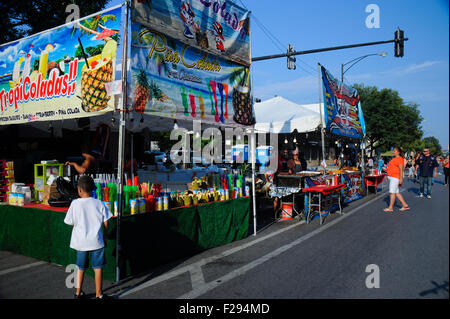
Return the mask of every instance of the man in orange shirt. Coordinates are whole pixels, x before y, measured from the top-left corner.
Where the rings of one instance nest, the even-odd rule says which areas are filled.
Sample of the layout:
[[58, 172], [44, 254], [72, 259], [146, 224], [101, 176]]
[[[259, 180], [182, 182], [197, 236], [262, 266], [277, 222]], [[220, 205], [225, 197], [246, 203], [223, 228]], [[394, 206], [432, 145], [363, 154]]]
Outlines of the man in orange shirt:
[[405, 161], [403, 157], [403, 150], [399, 147], [395, 147], [393, 151], [394, 157], [388, 164], [387, 172], [389, 183], [390, 203], [389, 207], [384, 209], [385, 212], [393, 212], [393, 210], [396, 198], [402, 203], [402, 208], [400, 208], [401, 211], [410, 210], [408, 205], [401, 194], [400, 195], [399, 187], [401, 187], [403, 183]]

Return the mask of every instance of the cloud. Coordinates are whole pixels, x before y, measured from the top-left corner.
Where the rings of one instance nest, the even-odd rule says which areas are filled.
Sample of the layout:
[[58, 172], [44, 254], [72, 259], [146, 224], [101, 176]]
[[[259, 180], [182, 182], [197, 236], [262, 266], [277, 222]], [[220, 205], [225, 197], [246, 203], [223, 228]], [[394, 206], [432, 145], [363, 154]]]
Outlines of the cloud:
[[0, 67], [2, 68], [6, 68], [6, 63], [4, 62], [0, 62]]
[[351, 80], [351, 82], [355, 82], [359, 80], [363, 80], [373, 78], [391, 77], [396, 76], [403, 76], [418, 72], [424, 71], [425, 70], [436, 65], [444, 63], [442, 61], [426, 61], [419, 64], [413, 64], [403, 68], [396, 68], [384, 71], [378, 72], [359, 74], [348, 76], [346, 78]]
[[431, 67], [438, 64], [442, 63], [442, 61], [426, 61], [420, 64], [414, 64], [406, 68], [402, 69], [393, 72], [394, 74], [397, 73], [397, 75], [407, 75], [411, 73], [418, 72]]

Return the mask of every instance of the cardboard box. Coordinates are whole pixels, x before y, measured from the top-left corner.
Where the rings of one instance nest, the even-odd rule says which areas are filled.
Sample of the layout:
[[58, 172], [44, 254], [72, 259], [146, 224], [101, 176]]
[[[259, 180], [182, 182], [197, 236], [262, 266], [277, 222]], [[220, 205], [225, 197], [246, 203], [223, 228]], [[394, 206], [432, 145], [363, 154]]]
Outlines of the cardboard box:
[[56, 187], [56, 183], [51, 184], [53, 185], [44, 185], [44, 189], [42, 193], [42, 200], [44, 204], [48, 204], [48, 200], [51, 198], [56, 198], [60, 196], [60, 194], [57, 189]]

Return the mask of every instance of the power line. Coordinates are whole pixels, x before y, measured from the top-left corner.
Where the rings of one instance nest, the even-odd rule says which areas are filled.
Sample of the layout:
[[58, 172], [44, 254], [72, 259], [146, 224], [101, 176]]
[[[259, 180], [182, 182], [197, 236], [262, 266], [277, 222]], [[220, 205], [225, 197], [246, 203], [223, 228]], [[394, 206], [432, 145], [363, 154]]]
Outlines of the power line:
[[[259, 28], [260, 27], [263, 32], [279, 50], [283, 53], [285, 52], [285, 47], [283, 43], [276, 37], [272, 34], [268, 28], [257, 18], [255, 14], [252, 15]], [[316, 69], [312, 67], [308, 64], [299, 58], [297, 58], [299, 61], [308, 67], [314, 72], [316, 72]], [[313, 76], [315, 76], [315, 74], [313, 74], [299, 65], [300, 68], [307, 73]], [[248, 10], [247, 6], [245, 4], [242, 0], [238, 0], [246, 10]]]

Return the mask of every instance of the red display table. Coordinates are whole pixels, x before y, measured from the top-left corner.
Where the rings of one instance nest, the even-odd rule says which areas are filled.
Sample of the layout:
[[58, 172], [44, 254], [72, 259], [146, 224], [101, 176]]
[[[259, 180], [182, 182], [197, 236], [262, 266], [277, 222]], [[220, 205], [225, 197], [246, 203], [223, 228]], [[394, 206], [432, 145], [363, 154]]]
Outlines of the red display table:
[[[337, 192], [339, 196], [337, 196], [339, 208], [339, 212], [342, 216], [341, 198], [341, 194], [340, 190], [345, 187], [345, 184], [341, 184], [333, 186], [322, 185], [318, 185], [302, 189], [302, 192], [307, 194], [308, 198], [308, 206], [306, 216], [306, 222], [309, 223], [312, 217], [311, 212], [313, 211], [311, 207], [317, 207], [321, 225], [323, 222], [322, 217], [327, 214], [322, 214], [322, 200], [324, 196], [331, 196]], [[314, 198], [318, 198], [318, 204], [313, 204], [312, 201]]]
[[22, 207], [29, 208], [33, 208], [52, 211], [58, 212], [62, 212], [66, 213], [68, 211], [68, 207], [53, 207], [49, 205], [40, 204], [36, 203], [28, 203], [30, 204], [26, 204]]
[[381, 184], [382, 186], [382, 183], [386, 175], [387, 174], [380, 174], [376, 175], [365, 175], [364, 177], [364, 181], [366, 185], [367, 191], [368, 193], [369, 187], [369, 186], [375, 188], [375, 193], [377, 193], [378, 186]]

